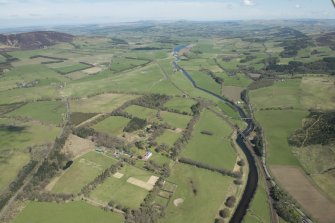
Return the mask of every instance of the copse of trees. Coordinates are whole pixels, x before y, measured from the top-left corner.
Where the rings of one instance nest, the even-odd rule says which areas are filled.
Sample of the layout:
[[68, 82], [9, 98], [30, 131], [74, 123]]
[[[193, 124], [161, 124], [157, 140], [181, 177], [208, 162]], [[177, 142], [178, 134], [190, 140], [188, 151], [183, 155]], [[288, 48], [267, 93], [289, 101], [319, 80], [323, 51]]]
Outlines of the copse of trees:
[[126, 127], [124, 127], [123, 131], [126, 132], [133, 132], [143, 128], [147, 125], [147, 121], [146, 120], [135, 117], [130, 120], [132, 121], [129, 121]]
[[311, 111], [309, 115], [304, 123], [302, 127], [294, 131], [288, 138], [288, 144], [299, 147], [318, 144], [327, 145], [335, 141], [335, 112], [321, 112]]
[[145, 95], [137, 99], [133, 100], [133, 104], [134, 104], [145, 107], [157, 109], [155, 108], [162, 108], [163, 106], [171, 97], [163, 94], [147, 94], [149, 95]]
[[264, 155], [264, 148], [262, 136], [262, 129], [258, 126], [256, 126], [254, 130], [256, 134], [252, 140], [251, 141], [252, 145], [253, 143], [253, 148], [256, 154], [256, 155], [260, 156], [260, 157]]
[[299, 223], [301, 222], [301, 218], [299, 214], [295, 211], [293, 202], [289, 196], [277, 186], [273, 186], [270, 191], [270, 194], [274, 201], [274, 207], [276, 210], [279, 216], [283, 218], [286, 221], [292, 223]]

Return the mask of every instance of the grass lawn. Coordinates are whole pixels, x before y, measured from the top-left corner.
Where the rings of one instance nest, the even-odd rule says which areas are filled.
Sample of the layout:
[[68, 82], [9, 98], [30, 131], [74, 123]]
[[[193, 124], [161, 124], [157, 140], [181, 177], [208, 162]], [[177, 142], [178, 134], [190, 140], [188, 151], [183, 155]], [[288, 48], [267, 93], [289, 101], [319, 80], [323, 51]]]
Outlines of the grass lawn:
[[[168, 180], [177, 184], [177, 188], [166, 210], [165, 217], [158, 222], [163, 223], [182, 223], [189, 222], [196, 223], [213, 222], [216, 215], [221, 204], [224, 202], [228, 187], [232, 182], [232, 178], [223, 176], [217, 173], [201, 169], [188, 165], [178, 163], [174, 167]], [[185, 201], [176, 207], [173, 203], [174, 200], [180, 198]], [[194, 192], [196, 189], [196, 195]]]
[[70, 102], [71, 107], [71, 111], [76, 112], [84, 112], [82, 111], [89, 112], [105, 112], [103, 113], [111, 112], [115, 109], [120, 106], [127, 101], [139, 97], [135, 95], [121, 94], [102, 94], [100, 95], [95, 96], [88, 98], [86, 98], [78, 100], [73, 100]]
[[31, 118], [36, 120], [57, 125], [61, 124], [63, 120], [63, 116], [66, 112], [65, 104], [63, 102], [59, 101], [41, 101], [39, 102], [33, 102], [29, 103], [10, 113], [7, 115], [14, 116], [18, 116]]
[[103, 211], [102, 209], [92, 206], [82, 201], [75, 201], [77, 202], [61, 203], [62, 204], [43, 202], [29, 202], [25, 209], [11, 222], [14, 223], [73, 223], [93, 223], [91, 222], [100, 223], [123, 223], [124, 221], [123, 216], [116, 213]]
[[128, 183], [127, 181], [129, 177], [133, 177], [146, 182], [152, 174], [144, 170], [134, 167], [130, 165], [125, 165], [119, 172], [125, 175], [119, 179], [114, 177], [110, 177], [103, 183], [97, 186], [97, 188], [89, 195], [94, 199], [107, 203], [112, 200], [117, 203], [127, 207], [134, 208], [138, 208], [149, 191], [142, 188], [132, 184]]
[[170, 146], [172, 146], [176, 140], [180, 137], [180, 134], [170, 130], [165, 130], [163, 134], [156, 138], [156, 141], [158, 145], [162, 144], [166, 144]]
[[176, 128], [178, 128], [185, 129], [188, 123], [192, 117], [187, 115], [177, 114], [179, 113], [174, 113], [163, 111], [159, 113], [164, 122], [166, 122], [170, 125]]
[[288, 144], [287, 138], [293, 131], [301, 127], [303, 118], [308, 115], [308, 111], [292, 110], [288, 110], [284, 111], [280, 110], [271, 110], [267, 111], [259, 111], [255, 113], [256, 120], [260, 123], [264, 131], [265, 137], [267, 144], [267, 157], [269, 164], [278, 165], [300, 165], [297, 159], [292, 152], [292, 148]]
[[174, 109], [183, 112], [191, 113], [191, 106], [197, 103], [196, 102], [196, 101], [192, 99], [179, 97], [173, 97], [173, 98], [169, 100], [169, 101], [165, 103], [164, 107], [171, 109]]
[[123, 133], [123, 130], [124, 128], [130, 120], [127, 118], [120, 116], [112, 116], [100, 122], [93, 126], [94, 129], [100, 132], [101, 132], [113, 135], [119, 135]]
[[116, 160], [112, 159], [94, 151], [92, 151], [76, 159], [70, 168], [66, 170], [64, 174], [60, 178], [52, 189], [52, 192], [57, 193], [63, 193], [72, 194], [79, 193], [82, 187], [91, 181], [98, 175], [102, 172], [107, 168], [116, 162]]
[[[228, 124], [219, 117], [209, 110], [205, 110], [201, 115], [200, 119], [196, 125], [193, 131], [191, 139], [184, 149], [182, 150], [181, 157], [184, 157], [209, 164], [214, 166], [228, 169], [232, 169], [236, 161], [236, 154], [233, 148], [230, 143], [230, 135], [232, 132], [232, 130]], [[203, 134], [200, 132], [205, 130], [210, 132], [214, 134], [212, 135]]]

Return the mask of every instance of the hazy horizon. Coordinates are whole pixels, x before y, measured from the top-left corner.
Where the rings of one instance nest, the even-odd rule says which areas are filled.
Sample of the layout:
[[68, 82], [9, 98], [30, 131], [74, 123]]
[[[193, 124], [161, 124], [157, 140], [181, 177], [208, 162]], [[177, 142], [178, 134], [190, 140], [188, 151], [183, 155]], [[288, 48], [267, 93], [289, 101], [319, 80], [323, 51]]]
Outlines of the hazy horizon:
[[147, 0], [143, 1], [129, 0], [122, 1], [118, 0], [71, 0], [67, 1], [63, 0], [0, 0], [0, 28], [36, 26], [70, 25], [89, 24], [106, 24], [130, 22], [135, 22], [147, 20], [154, 21], [175, 21], [179, 20], [198, 21], [216, 21], [239, 20], [276, 20], [289, 19], [293, 20], [300, 19], [335, 19], [335, 10], [331, 0], [325, 0], [321, 1], [315, 0], [284, 0], [280, 1], [258, 0], [208, 0], [210, 1], [200, 0], [195, 1], [187, 0]]

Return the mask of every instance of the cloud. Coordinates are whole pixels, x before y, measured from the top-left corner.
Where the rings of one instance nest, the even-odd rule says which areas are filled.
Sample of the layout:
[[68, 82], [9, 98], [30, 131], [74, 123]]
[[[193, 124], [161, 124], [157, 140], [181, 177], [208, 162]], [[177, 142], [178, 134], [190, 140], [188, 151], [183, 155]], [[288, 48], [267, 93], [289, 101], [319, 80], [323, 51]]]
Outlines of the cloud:
[[254, 4], [253, 0], [243, 0], [243, 4], [247, 6], [253, 6]]
[[298, 9], [301, 7], [300, 4], [296, 4], [295, 7]]

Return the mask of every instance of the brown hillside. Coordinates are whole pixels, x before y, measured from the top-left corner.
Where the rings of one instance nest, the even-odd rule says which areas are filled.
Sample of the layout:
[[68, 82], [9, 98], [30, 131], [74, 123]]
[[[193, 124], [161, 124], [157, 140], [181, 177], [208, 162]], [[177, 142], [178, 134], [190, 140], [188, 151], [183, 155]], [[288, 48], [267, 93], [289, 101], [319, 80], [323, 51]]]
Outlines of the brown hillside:
[[16, 48], [27, 49], [35, 49], [42, 48], [46, 46], [50, 46], [55, 44], [59, 42], [70, 42], [73, 40], [74, 36], [67, 34], [58, 32], [48, 31], [40, 31], [36, 32], [31, 32], [15, 34], [5, 35], [0, 34], [0, 44], [6, 45], [10, 47]]

